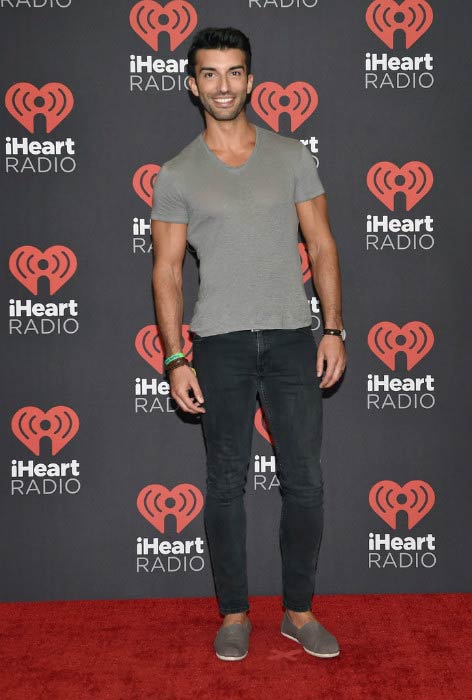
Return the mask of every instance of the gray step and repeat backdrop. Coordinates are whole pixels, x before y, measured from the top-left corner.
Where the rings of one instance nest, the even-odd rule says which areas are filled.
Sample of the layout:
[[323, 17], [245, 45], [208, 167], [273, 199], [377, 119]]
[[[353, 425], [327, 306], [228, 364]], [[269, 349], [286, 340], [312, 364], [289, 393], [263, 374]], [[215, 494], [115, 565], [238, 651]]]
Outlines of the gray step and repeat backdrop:
[[[149, 222], [152, 186], [160, 167], [203, 129], [202, 117], [188, 96], [185, 59], [193, 34], [203, 26], [235, 26], [246, 32], [252, 41], [255, 88], [247, 112], [249, 121], [302, 141], [311, 152], [327, 192], [332, 229], [339, 248], [343, 282], [343, 311], [347, 331], [348, 368], [337, 389], [325, 391], [323, 461], [326, 495], [326, 522], [317, 576], [316, 593], [431, 592], [470, 590], [469, 347], [468, 293], [470, 244], [467, 179], [470, 169], [470, 87], [467, 55], [472, 8], [458, 0], [375, 0], [371, 3], [342, 0], [194, 0], [93, 2], [89, 0], [0, 0], [2, 53], [1, 302], [3, 306], [1, 452], [1, 597], [3, 601], [208, 596], [215, 595], [201, 509], [205, 499], [205, 453], [200, 421], [179, 411], [169, 394], [152, 297], [152, 254]], [[281, 502], [269, 425], [259, 406], [254, 418], [254, 436], [246, 492], [250, 594], [278, 594], [281, 589], [278, 525]], [[188, 326], [198, 290], [198, 263], [189, 249], [184, 264], [183, 347], [191, 360], [192, 346]], [[300, 264], [316, 340], [321, 339], [321, 315], [300, 233]]]

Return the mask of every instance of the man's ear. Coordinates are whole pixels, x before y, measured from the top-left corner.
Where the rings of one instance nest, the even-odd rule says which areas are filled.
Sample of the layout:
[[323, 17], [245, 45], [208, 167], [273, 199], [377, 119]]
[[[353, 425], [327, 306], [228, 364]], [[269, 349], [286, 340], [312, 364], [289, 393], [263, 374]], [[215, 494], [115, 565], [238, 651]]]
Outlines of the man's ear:
[[248, 94], [252, 91], [254, 75], [251, 73], [252, 74], [248, 74], [247, 89], [247, 94]]
[[192, 92], [195, 97], [199, 97], [199, 93], [197, 84], [196, 83], [194, 76], [190, 76], [188, 82], [188, 84]]

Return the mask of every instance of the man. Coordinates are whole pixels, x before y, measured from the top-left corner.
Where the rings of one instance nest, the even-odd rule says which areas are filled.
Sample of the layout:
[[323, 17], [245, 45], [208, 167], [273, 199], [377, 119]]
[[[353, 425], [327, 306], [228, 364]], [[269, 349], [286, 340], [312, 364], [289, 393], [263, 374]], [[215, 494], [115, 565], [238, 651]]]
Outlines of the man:
[[[297, 140], [248, 123], [244, 107], [253, 85], [250, 44], [246, 36], [234, 28], [205, 28], [196, 35], [188, 54], [189, 88], [202, 107], [207, 128], [162, 167], [155, 182], [151, 222], [154, 253], [153, 284], [158, 324], [173, 398], [184, 411], [200, 415], [207, 449], [207, 490], [204, 515], [219, 609], [224, 618], [213, 644], [218, 657], [224, 660], [240, 660], [248, 654], [250, 630], [246, 567], [246, 516], [243, 497], [250, 457], [257, 393], [274, 440], [282, 498], [280, 529], [284, 614], [280, 633], [302, 644], [308, 653], [325, 658], [339, 655], [338, 642], [310, 612], [323, 515], [320, 459], [322, 420], [321, 390], [337, 383], [346, 363], [337, 248], [329, 227], [326, 196], [310, 152]], [[194, 247], [200, 262], [200, 286], [191, 324], [194, 368], [182, 354], [182, 265], [187, 241]], [[303, 284], [298, 249], [298, 222], [302, 230], [324, 315], [325, 333], [317, 348], [311, 329], [311, 314]]]

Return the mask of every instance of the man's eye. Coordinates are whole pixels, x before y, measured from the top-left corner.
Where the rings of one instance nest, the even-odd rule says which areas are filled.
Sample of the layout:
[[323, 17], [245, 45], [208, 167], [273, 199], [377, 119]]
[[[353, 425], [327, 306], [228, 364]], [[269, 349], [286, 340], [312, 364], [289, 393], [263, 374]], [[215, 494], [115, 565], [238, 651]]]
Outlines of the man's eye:
[[234, 73], [232, 74], [241, 75], [241, 71], [237, 70], [236, 70], [232, 72]]
[[205, 77], [209, 77], [214, 74], [212, 73], [207, 73], [206, 72]]

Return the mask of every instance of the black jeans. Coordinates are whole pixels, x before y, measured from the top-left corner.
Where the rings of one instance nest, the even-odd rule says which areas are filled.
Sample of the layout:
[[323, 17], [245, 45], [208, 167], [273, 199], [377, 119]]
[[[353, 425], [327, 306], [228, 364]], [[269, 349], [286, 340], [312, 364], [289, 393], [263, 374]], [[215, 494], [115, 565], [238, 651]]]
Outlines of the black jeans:
[[293, 611], [306, 611], [311, 609], [315, 572], [323, 525], [323, 485], [320, 461], [322, 429], [322, 392], [316, 372], [316, 343], [311, 327], [293, 329], [243, 330], [202, 337], [194, 333], [193, 346], [193, 362], [204, 397], [206, 413], [200, 413], [207, 451], [207, 491], [204, 509], [204, 518], [219, 608], [222, 615], [249, 610], [246, 562], [246, 516], [244, 496], [251, 451], [257, 392], [274, 442], [278, 479], [281, 487], [282, 505], [279, 534], [282, 560], [283, 604]]

